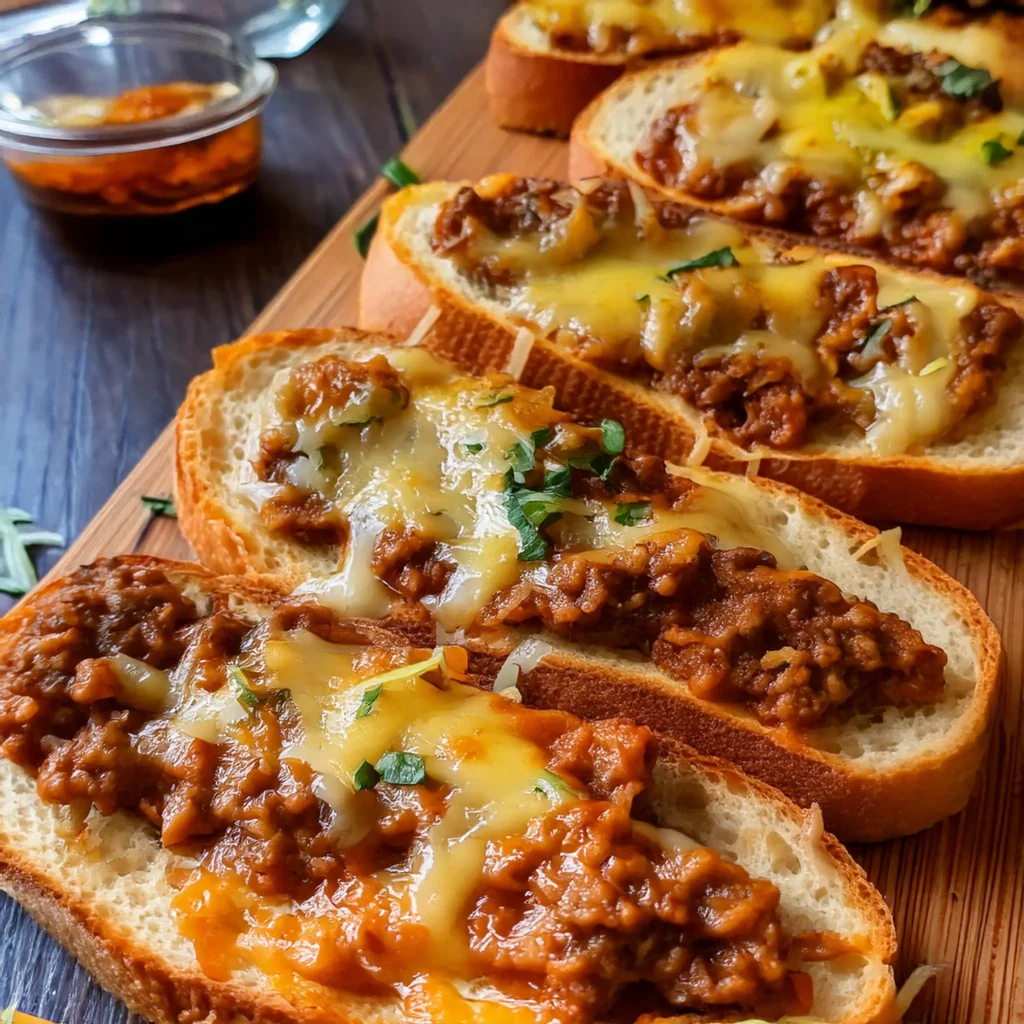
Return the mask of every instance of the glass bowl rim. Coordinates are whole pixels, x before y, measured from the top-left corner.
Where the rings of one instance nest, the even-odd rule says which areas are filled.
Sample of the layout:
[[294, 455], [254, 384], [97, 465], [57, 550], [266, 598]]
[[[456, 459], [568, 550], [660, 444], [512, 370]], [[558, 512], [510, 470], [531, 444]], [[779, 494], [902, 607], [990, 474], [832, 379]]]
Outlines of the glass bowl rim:
[[273, 64], [256, 57], [251, 48], [217, 27], [196, 20], [148, 15], [136, 17], [93, 18], [77, 24], [30, 36], [0, 51], [0, 74], [57, 50], [90, 46], [89, 35], [105, 30], [112, 39], [161, 42], [175, 40], [197, 51], [214, 52], [248, 74], [248, 80], [236, 95], [218, 101], [184, 116], [121, 125], [71, 126], [36, 124], [0, 111], [0, 145], [16, 150], [51, 155], [107, 155], [141, 151], [198, 140], [234, 127], [259, 114], [277, 86], [278, 73]]

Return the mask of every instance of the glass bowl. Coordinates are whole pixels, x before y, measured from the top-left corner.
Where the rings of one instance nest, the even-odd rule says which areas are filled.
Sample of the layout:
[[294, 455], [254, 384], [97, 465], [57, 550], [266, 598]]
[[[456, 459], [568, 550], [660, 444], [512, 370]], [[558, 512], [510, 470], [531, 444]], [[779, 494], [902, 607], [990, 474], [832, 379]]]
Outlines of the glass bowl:
[[247, 188], [257, 177], [262, 143], [261, 112], [277, 83], [277, 70], [217, 28], [179, 18], [151, 17], [97, 19], [28, 38], [0, 52], [0, 155], [27, 197], [39, 206], [67, 213], [130, 216], [167, 214], [222, 200]]

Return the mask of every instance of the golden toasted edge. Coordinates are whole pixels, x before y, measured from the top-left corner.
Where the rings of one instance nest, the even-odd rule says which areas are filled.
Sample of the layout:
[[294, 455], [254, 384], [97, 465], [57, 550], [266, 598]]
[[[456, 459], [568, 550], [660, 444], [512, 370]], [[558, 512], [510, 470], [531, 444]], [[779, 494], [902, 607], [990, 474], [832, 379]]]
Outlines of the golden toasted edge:
[[[758, 474], [783, 481], [861, 519], [981, 531], [1009, 526], [1024, 519], [1024, 464], [1000, 469], [962, 469], [929, 456], [847, 457], [790, 452], [762, 458]], [[444, 314], [432, 332], [431, 347], [470, 374], [503, 368], [507, 363], [515, 335], [490, 314], [443, 288], [426, 267], [420, 267], [396, 228], [403, 212], [417, 200], [415, 188], [392, 196], [383, 207], [379, 231], [370, 249], [361, 284], [359, 316], [360, 327], [407, 335], [431, 305], [440, 305]], [[581, 417], [614, 416], [622, 421], [638, 452], [658, 455], [674, 462], [686, 462], [696, 440], [689, 422], [668, 412], [646, 386], [601, 369], [546, 341], [536, 340], [521, 381], [536, 387], [555, 385], [560, 405]], [[750, 456], [725, 440], [713, 438], [707, 465], [729, 471], [744, 472]], [[959, 285], [960, 280], [918, 268], [900, 268], [918, 275]], [[1024, 315], [1024, 299], [997, 293], [995, 297]], [[572, 180], [604, 174], [611, 168], [587, 165]], [[796, 243], [803, 250], [822, 250], [799, 239], [779, 237], [785, 249]], [[473, 345], [463, 343], [466, 335], [473, 337]]]
[[492, 36], [485, 64], [486, 85], [492, 117], [499, 126], [510, 129], [567, 136], [577, 115], [621, 74], [624, 66], [620, 60], [579, 59], [588, 55], [565, 55], [558, 53], [540, 53], [526, 49], [514, 41], [507, 32], [508, 15], [498, 23]]
[[[49, 934], [81, 962], [100, 985], [146, 1019], [165, 1024], [201, 1020], [209, 1024], [243, 1024], [248, 1021], [311, 1024], [327, 1017], [310, 1006], [297, 1009], [275, 992], [211, 979], [199, 971], [181, 971], [147, 950], [136, 947], [109, 918], [84, 901], [72, 899], [61, 889], [60, 880], [49, 877], [13, 845], [0, 841], [0, 887], [22, 905]], [[861, 910], [869, 924], [869, 957], [890, 966], [898, 948], [893, 918], [882, 897], [842, 845], [827, 831], [820, 836], [821, 847], [841, 878], [847, 903]], [[744, 788], [751, 798], [771, 806], [808, 834], [814, 829], [814, 815], [801, 810], [776, 789], [746, 775], [726, 762], [700, 754], [675, 739], [658, 737], [659, 757], [688, 764], [699, 775], [728, 780], [732, 789]], [[209, 594], [272, 608], [288, 596], [278, 581], [255, 577], [218, 577], [200, 565], [143, 556], [121, 556], [115, 563], [165, 569], [170, 576], [187, 576]], [[34, 615], [37, 600], [63, 586], [67, 577], [60, 577], [41, 587], [0, 620], [0, 648]], [[891, 967], [873, 992], [867, 993], [861, 1013], [843, 1019], [842, 1024], [870, 1024], [881, 1019], [892, 1003], [894, 988]], [[333, 1003], [330, 1024], [359, 1024], [359, 1020]], [[367, 636], [367, 643], [387, 643], [387, 633]]]
[[[794, 752], [782, 744], [779, 731], [735, 715], [728, 709], [698, 700], [666, 679], [656, 686], [605, 666], [598, 671], [591, 662], [558, 662], [558, 669], [538, 669], [534, 702], [564, 707], [584, 716], [617, 715], [624, 712], [651, 727], [682, 737], [705, 753], [734, 760], [741, 768], [783, 789], [803, 805], [820, 804], [829, 828], [843, 839], [872, 841], [915, 832], [961, 809], [968, 798], [987, 743], [988, 727], [995, 710], [1000, 652], [999, 636], [972, 595], [930, 562], [904, 548], [904, 559], [909, 572], [946, 597], [969, 627], [980, 662], [973, 697], [965, 713], [962, 745], [899, 772], [864, 771], [823, 752], [802, 747]], [[266, 573], [274, 570], [258, 561], [258, 548], [219, 503], [214, 488], [198, 486], [194, 478], [202, 477], [201, 428], [184, 411], [177, 432], [194, 440], [179, 453], [178, 511], [182, 530], [201, 560], [214, 567], [230, 564], [230, 571]], [[223, 371], [257, 350], [280, 344], [295, 347], [317, 345], [334, 336], [350, 341], [360, 337], [353, 331], [290, 331], [246, 339], [215, 351], [216, 367], [190, 387], [190, 399], [202, 389], [215, 402]], [[877, 536], [878, 531], [784, 484], [758, 479], [754, 486], [797, 500], [806, 516], [833, 520], [850, 538], [851, 548]], [[410, 605], [390, 616], [381, 624], [420, 644], [432, 642], [430, 626], [421, 607]], [[466, 338], [475, 321], [441, 301], [442, 314], [430, 335], [431, 339]], [[543, 383], [555, 385], [573, 407], [576, 387], [589, 388], [592, 378], [573, 375], [572, 368], [553, 360]], [[600, 382], [612, 400], [603, 403], [604, 415], [624, 414], [627, 402], [605, 382]], [[483, 349], [500, 330], [487, 322], [473, 336]], [[641, 450], [645, 438], [641, 431], [632, 442]], [[397, 281], [391, 295], [404, 293]], [[298, 582], [294, 575], [284, 577], [291, 586]], [[386, 252], [370, 260], [388, 260]]]

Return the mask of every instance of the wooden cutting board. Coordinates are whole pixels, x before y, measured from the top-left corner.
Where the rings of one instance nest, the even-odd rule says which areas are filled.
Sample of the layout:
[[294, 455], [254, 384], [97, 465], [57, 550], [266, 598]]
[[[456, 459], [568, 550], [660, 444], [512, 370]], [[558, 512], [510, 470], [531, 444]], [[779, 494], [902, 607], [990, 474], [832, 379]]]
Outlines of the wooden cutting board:
[[[1015, 1024], [1024, 1020], [1024, 756], [1018, 739], [1024, 695], [1024, 531], [979, 536], [915, 528], [904, 540], [972, 589], [1002, 632], [1007, 658], [1002, 698], [988, 763], [972, 803], [963, 814], [911, 839], [855, 848], [854, 853], [893, 910], [902, 942], [896, 977], [901, 981], [917, 964], [941, 965], [943, 972], [918, 1001], [908, 1019], [936, 1024]], [[544, 177], [565, 174], [566, 153], [564, 143], [499, 131], [488, 120], [482, 70], [477, 68], [411, 142], [403, 159], [424, 178], [473, 179], [499, 170]], [[389, 186], [380, 180], [327, 237], [252, 326], [253, 331], [354, 323], [361, 263], [351, 237], [375, 211]], [[101, 556], [129, 552], [189, 558], [190, 552], [171, 519], [152, 519], [139, 500], [142, 494], [167, 495], [172, 489], [172, 434], [169, 426], [54, 569], [55, 574]]]

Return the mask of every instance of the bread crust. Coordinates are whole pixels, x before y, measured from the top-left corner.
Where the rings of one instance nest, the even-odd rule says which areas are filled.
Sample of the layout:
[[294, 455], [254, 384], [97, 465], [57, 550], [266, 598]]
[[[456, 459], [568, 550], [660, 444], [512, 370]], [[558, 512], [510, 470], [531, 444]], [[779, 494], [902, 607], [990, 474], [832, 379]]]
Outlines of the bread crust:
[[525, 49], [514, 41], [507, 30], [509, 15], [497, 23], [492, 35], [485, 63], [486, 85], [492, 117], [500, 127], [531, 132], [568, 136], [575, 118], [590, 102], [622, 74], [625, 66], [618, 58], [609, 59], [587, 54], [569, 56], [556, 52], [545, 54]]
[[[758, 474], [783, 481], [861, 519], [984, 531], [1007, 527], [1024, 520], [1024, 464], [1005, 468], [966, 469], [926, 456], [901, 455], [884, 458], [787, 452], [761, 458]], [[516, 333], [487, 312], [446, 289], [438, 302], [441, 285], [426, 267], [421, 267], [396, 227], [405, 209], [416, 200], [412, 192], [391, 197], [382, 213], [380, 227], [369, 252], [360, 293], [359, 325], [364, 329], [408, 334], [432, 304], [440, 304], [444, 314], [432, 333], [432, 348], [470, 374], [477, 374], [506, 366]], [[642, 384], [601, 369], [548, 342], [537, 339], [521, 380], [534, 387], [554, 385], [561, 406], [582, 417], [616, 416], [639, 451], [685, 463], [697, 439], [689, 422], [668, 410], [660, 397]], [[713, 438], [707, 463], [717, 469], [743, 473], [751, 457], [723, 439]], [[571, 180], [600, 175], [609, 169], [592, 165], [589, 150], [576, 148], [578, 155], [571, 163]], [[1000, 295], [1000, 299], [1024, 314], [1020, 298]], [[915, 275], [951, 280], [913, 268]]]
[[[270, 987], [210, 979], [198, 967], [177, 967], [132, 938], [122, 922], [115, 922], [87, 899], [73, 894], [70, 880], [40, 866], [10, 838], [12, 827], [0, 828], [0, 888], [19, 901], [47, 932], [78, 958], [101, 985], [124, 1002], [133, 1011], [158, 1024], [244, 1024], [251, 1021], [272, 1024], [369, 1024], [370, 1018], [348, 1010], [343, 998], [331, 992], [323, 1002], [309, 1000], [299, 1008]], [[898, 947], [892, 916], [881, 896], [840, 843], [826, 832], [815, 841], [841, 880], [845, 906], [856, 908], [867, 922], [865, 956], [878, 965], [891, 965]], [[815, 814], [802, 811], [777, 791], [721, 761], [700, 755], [672, 738], [658, 738], [658, 763], [686, 766], [702, 778], [723, 782], [746, 799], [766, 806], [809, 837], [815, 830]], [[270, 607], [288, 596], [277, 581], [254, 578], [219, 578], [197, 565], [140, 556], [124, 556], [122, 563], [163, 568], [170, 576], [187, 576], [209, 594]], [[840, 1024], [876, 1024], [886, 1019], [892, 1007], [894, 988], [891, 970], [881, 970], [857, 1010], [844, 1016]], [[0, 622], [0, 648], [33, 616], [36, 599], [64, 585], [58, 578], [40, 589]], [[54, 829], [44, 845], [51, 846], [69, 842]], [[23, 770], [3, 760], [0, 772], [19, 773]], [[398, 1024], [404, 1019], [392, 1012], [386, 1018]], [[372, 1015], [374, 1020], [384, 1020], [384, 1013]], [[140, 830], [146, 827], [140, 818], [135, 819]]]
[[[829, 829], [845, 840], [875, 841], [919, 831], [960, 810], [967, 801], [984, 754], [997, 695], [1001, 649], [1000, 637], [972, 594], [921, 556], [904, 549], [906, 571], [943, 595], [969, 629], [977, 653], [978, 673], [970, 705], [959, 720], [959, 743], [933, 757], [917, 759], [898, 772], [863, 769], [847, 759], [802, 744], [783, 729], [771, 729], [729, 707], [699, 700], [666, 676], [656, 684], [587, 659], [553, 661], [557, 668], [540, 667], [526, 679], [527, 694], [535, 701], [593, 717], [622, 714], [683, 740], [705, 754], [733, 760], [747, 773], [772, 782], [804, 806], [819, 803]], [[196, 485], [206, 478], [199, 438], [202, 434], [202, 410], [221, 394], [223, 376], [259, 349], [283, 345], [289, 348], [321, 344], [330, 332], [305, 330], [250, 338], [215, 350], [215, 370], [193, 381], [177, 422], [179, 523], [200, 559], [220, 572], [275, 573], [292, 585], [306, 577], [301, 565], [270, 565], [259, 560], [260, 548], [218, 500], [213, 484]], [[552, 384], [577, 405], [627, 420], [628, 400], [603, 379], [583, 376], [561, 360], [532, 358], [523, 377], [525, 383]], [[498, 337], [494, 329], [485, 330], [471, 314], [441, 298], [441, 313], [427, 343], [443, 355], [451, 338], [464, 339], [469, 349], [484, 348]], [[772, 480], [758, 480], [755, 485], [774, 496], [796, 501], [807, 516], [834, 522], [850, 540], [851, 549], [877, 536], [877, 531], [807, 495]], [[405, 605], [381, 624], [418, 644], [433, 642], [434, 626], [420, 605]], [[631, 439], [639, 451], [657, 447], [657, 424], [649, 424]], [[386, 268], [393, 257], [378, 242], [370, 257], [370, 271]], [[507, 656], [508, 648], [469, 644], [483, 655]], [[395, 282], [391, 294], [422, 295]], [[339, 340], [353, 341], [354, 331], [335, 331]], [[576, 403], [577, 389], [588, 393]]]

